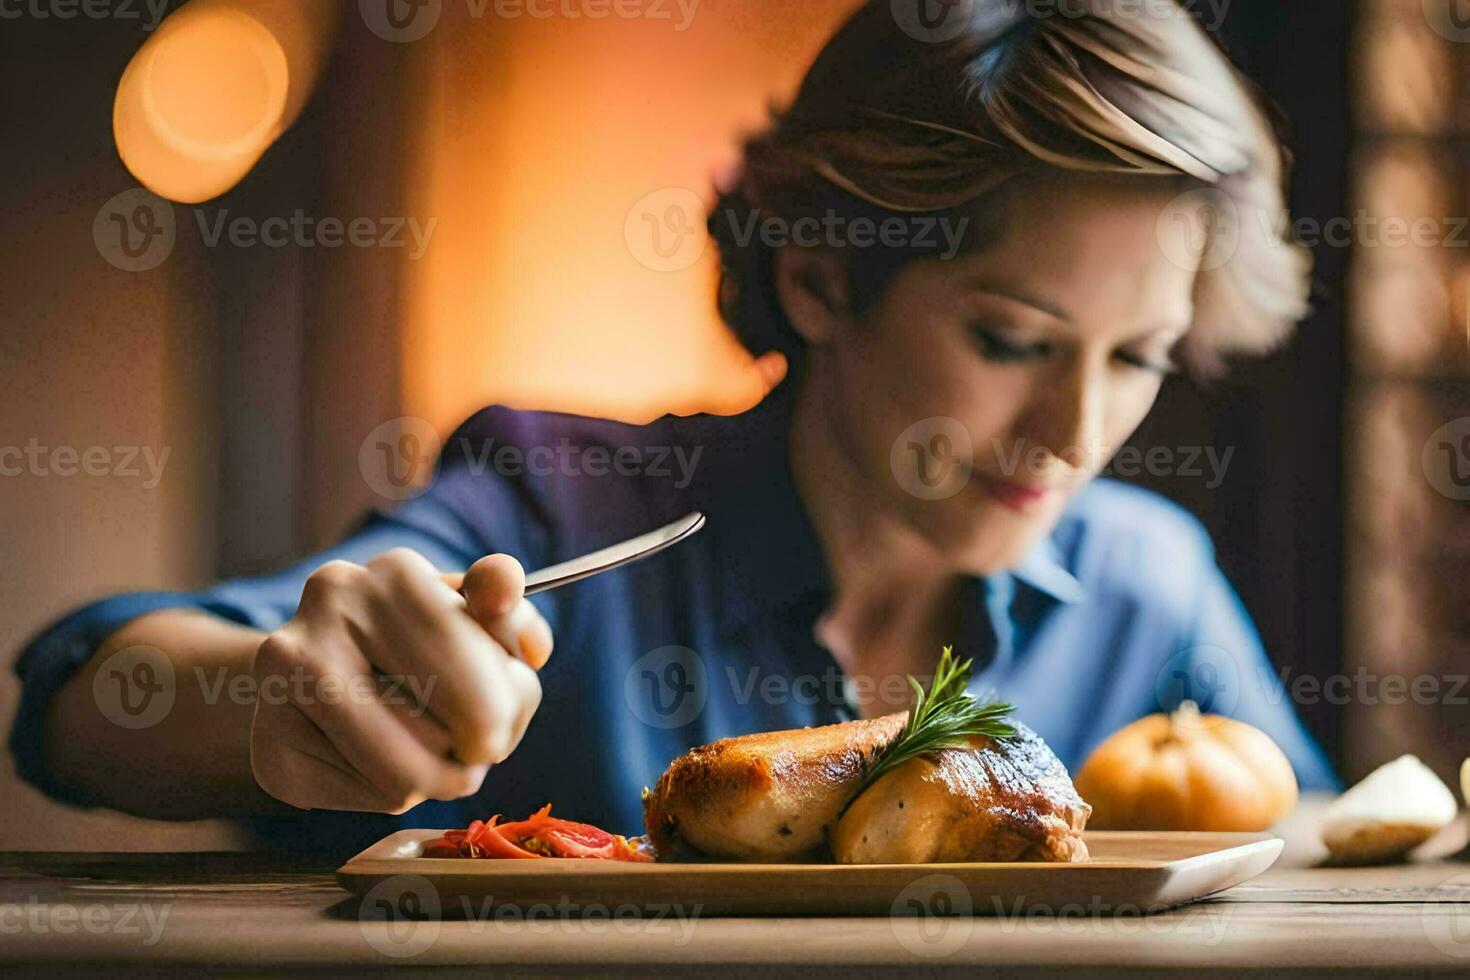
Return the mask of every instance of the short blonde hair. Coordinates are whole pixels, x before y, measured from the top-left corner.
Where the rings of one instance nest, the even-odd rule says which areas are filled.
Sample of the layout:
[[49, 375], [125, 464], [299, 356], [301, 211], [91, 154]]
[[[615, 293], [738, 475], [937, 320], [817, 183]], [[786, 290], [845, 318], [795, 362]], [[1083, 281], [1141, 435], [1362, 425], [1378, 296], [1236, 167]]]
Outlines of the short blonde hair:
[[886, 214], [941, 213], [978, 201], [1018, 175], [1044, 173], [1167, 176], [1206, 193], [1214, 223], [1196, 285], [1196, 321], [1181, 349], [1190, 365], [1208, 372], [1230, 353], [1269, 351], [1308, 311], [1310, 256], [1283, 236], [1285, 154], [1259, 96], [1189, 13], [1170, 0], [956, 0], [938, 26], [917, 19], [926, 0], [870, 0], [829, 40], [808, 73], [793, 103], [745, 145], [743, 171], [710, 215], [710, 230], [720, 247], [723, 266], [721, 308], [728, 322], [753, 350], [799, 348], [773, 292], [770, 247], [732, 233], [756, 213], [792, 219], [824, 211]]

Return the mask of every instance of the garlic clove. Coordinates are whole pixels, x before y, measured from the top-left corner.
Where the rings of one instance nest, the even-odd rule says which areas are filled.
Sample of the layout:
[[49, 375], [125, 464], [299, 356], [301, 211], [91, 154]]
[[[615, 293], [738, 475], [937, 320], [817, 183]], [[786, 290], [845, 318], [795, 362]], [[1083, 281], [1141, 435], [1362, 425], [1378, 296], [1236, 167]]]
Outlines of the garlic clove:
[[1458, 805], [1452, 793], [1438, 777], [1414, 755], [1406, 755], [1380, 767], [1348, 791], [1327, 809], [1322, 826], [1322, 839], [1335, 859], [1343, 862], [1363, 864], [1387, 862], [1400, 858], [1452, 822], [1458, 813]]

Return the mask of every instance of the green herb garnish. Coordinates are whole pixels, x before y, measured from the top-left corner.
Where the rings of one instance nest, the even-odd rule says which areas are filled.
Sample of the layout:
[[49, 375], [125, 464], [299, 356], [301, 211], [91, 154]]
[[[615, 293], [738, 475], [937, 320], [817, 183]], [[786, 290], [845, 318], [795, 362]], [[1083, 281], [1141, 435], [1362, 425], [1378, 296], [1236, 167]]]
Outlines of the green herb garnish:
[[1004, 720], [1015, 710], [1011, 704], [998, 702], [980, 703], [967, 691], [973, 660], [958, 661], [954, 656], [952, 647], [945, 646], [928, 692], [913, 675], [907, 678], [915, 693], [915, 703], [903, 730], [868, 771], [853, 801], [884, 775], [911, 759], [943, 749], [968, 747], [970, 736], [984, 736], [999, 739], [1015, 736], [1015, 729]]

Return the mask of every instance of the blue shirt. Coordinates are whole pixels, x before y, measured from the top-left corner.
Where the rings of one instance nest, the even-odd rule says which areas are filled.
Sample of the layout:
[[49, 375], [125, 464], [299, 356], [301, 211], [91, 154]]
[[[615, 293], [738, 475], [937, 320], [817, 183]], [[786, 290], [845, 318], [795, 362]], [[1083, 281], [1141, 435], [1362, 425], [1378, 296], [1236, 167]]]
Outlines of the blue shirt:
[[[521, 745], [468, 801], [426, 803], [402, 816], [315, 812], [252, 822], [275, 843], [346, 852], [402, 827], [454, 827], [499, 812], [518, 818], [549, 801], [561, 815], [629, 834], [642, 832], [640, 791], [689, 748], [724, 736], [845, 721], [871, 692], [852, 688], [812, 630], [831, 597], [827, 568], [787, 466], [788, 397], [777, 396], [739, 418], [669, 418], [644, 426], [492, 407], [475, 415], [446, 442], [434, 481], [423, 495], [369, 517], [339, 545], [276, 574], [224, 582], [204, 592], [135, 594], [109, 598], [73, 613], [35, 638], [17, 663], [24, 691], [11, 743], [21, 775], [54, 795], [62, 795], [39, 762], [40, 720], [53, 694], [112, 632], [143, 613], [172, 608], [201, 609], [259, 630], [274, 630], [294, 614], [305, 577], [329, 558], [361, 562], [398, 545], [414, 548], [444, 570], [462, 570], [485, 553], [509, 552], [531, 569], [563, 561], [701, 509], [709, 516], [706, 530], [654, 559], [533, 598], [556, 632], [556, 653], [541, 675], [545, 698]], [[1155, 494], [1099, 480], [1077, 496], [1053, 532], [1013, 571], [973, 580], [954, 646], [976, 662], [975, 691], [1008, 699], [1073, 772], [1100, 741], [1131, 721], [1189, 699], [1265, 730], [1286, 751], [1304, 788], [1337, 788], [1334, 773], [1297, 718], [1243, 607], [1217, 566], [1206, 532], [1194, 518]]]

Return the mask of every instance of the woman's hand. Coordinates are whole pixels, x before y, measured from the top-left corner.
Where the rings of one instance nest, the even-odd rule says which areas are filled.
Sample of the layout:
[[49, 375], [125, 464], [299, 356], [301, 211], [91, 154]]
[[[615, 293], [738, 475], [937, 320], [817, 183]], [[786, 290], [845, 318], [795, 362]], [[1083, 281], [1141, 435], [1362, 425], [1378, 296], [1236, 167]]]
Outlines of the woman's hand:
[[360, 566], [344, 562], [327, 563], [307, 580], [296, 616], [260, 644], [252, 665], [257, 697], [251, 735], [251, 766], [258, 785], [271, 796], [298, 808], [401, 813], [427, 799], [455, 800], [477, 792], [490, 766], [504, 760], [517, 746], [542, 697], [537, 672], [553, 649], [550, 627], [524, 596], [524, 571], [512, 557], [497, 554], [480, 560], [462, 580], [467, 599], [458, 592], [459, 576], [443, 576], [417, 552], [399, 548]]

